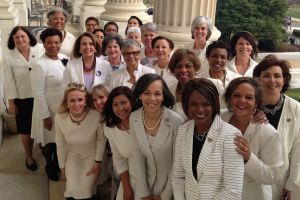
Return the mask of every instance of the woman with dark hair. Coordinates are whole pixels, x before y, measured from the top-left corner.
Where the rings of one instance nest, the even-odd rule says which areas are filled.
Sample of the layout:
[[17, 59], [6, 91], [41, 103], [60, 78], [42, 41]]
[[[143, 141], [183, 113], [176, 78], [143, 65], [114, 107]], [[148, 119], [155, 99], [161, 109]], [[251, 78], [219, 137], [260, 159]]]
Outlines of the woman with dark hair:
[[243, 31], [236, 33], [231, 39], [231, 60], [228, 64], [228, 69], [236, 73], [240, 76], [252, 77], [254, 67], [258, 64], [255, 60], [257, 56], [258, 52], [258, 51], [254, 36], [249, 32], [245, 31]]
[[218, 91], [214, 84], [209, 79], [193, 79], [188, 82], [182, 94], [182, 106], [184, 111], [190, 120], [179, 127], [175, 148], [175, 157], [172, 181], [175, 200], [187, 199], [192, 200], [223, 199], [241, 199], [243, 183], [244, 163], [241, 155], [239, 155], [234, 144], [234, 139], [237, 135], [241, 135], [240, 131], [222, 120], [219, 116], [220, 111], [219, 96]]
[[132, 16], [128, 19], [127, 24], [127, 26], [125, 31], [125, 35], [127, 35], [127, 31], [129, 27], [135, 27], [142, 28], [140, 27], [144, 24], [143, 23], [137, 16]]
[[39, 35], [45, 49], [45, 54], [43, 55], [34, 63], [31, 75], [31, 85], [33, 92], [34, 99], [33, 118], [31, 137], [35, 139], [37, 143], [40, 143], [42, 147], [42, 152], [46, 161], [45, 169], [49, 179], [56, 181], [59, 180], [59, 169], [56, 150], [55, 139], [55, 132], [53, 122], [54, 122], [54, 118], [62, 98], [62, 90], [63, 74], [66, 63], [64, 63], [63, 59], [67, 60], [67, 56], [63, 54], [59, 54], [62, 40], [62, 35], [59, 30], [51, 28], [47, 28]]
[[84, 84], [90, 92], [91, 88], [99, 83], [108, 85], [110, 81], [111, 72], [111, 68], [108, 62], [103, 60], [96, 57], [97, 51], [99, 51], [99, 45], [95, 36], [91, 33], [85, 32], [79, 36], [76, 40], [74, 47], [73, 53], [74, 59], [69, 62], [64, 72], [64, 86], [71, 82], [78, 82]]
[[105, 37], [105, 33], [103, 29], [95, 29], [92, 33], [96, 36], [98, 40], [97, 39], [100, 49], [99, 47], [99, 52], [97, 52], [97, 56], [100, 57], [104, 56], [103, 55], [102, 50], [103, 50], [102, 48], [102, 44]]
[[169, 200], [173, 199], [173, 194], [171, 182], [172, 168], [174, 157], [173, 153], [175, 148], [175, 140], [178, 127], [183, 123], [183, 119], [176, 113], [170, 109], [173, 107], [175, 101], [164, 80], [158, 74], [146, 74], [139, 79], [133, 91], [133, 101], [135, 112], [132, 113], [130, 117], [130, 126], [132, 131], [137, 139], [137, 143], [141, 152], [146, 160], [146, 178], [148, 185], [149, 194], [148, 198]]
[[118, 30], [119, 28], [117, 24], [117, 23], [110, 21], [108, 22], [104, 25], [104, 27], [105, 35], [118, 34]]
[[33, 63], [40, 57], [43, 52], [42, 49], [35, 46], [37, 42], [34, 36], [23, 26], [15, 26], [12, 30], [9, 36], [8, 43], [7, 41], [9, 52], [5, 55], [4, 80], [4, 85], [6, 97], [8, 100], [8, 112], [16, 117], [17, 132], [21, 134], [22, 143], [25, 151], [25, 159], [26, 167], [30, 170], [36, 170], [37, 166], [32, 154], [33, 143], [33, 139], [30, 138], [32, 118], [33, 102], [33, 96], [30, 79], [30, 74], [33, 67]]
[[281, 177], [280, 168], [283, 164], [281, 143], [279, 134], [271, 124], [267, 123], [257, 124], [259, 123], [251, 123], [252, 118], [257, 109], [259, 109], [263, 98], [261, 86], [256, 80], [248, 77], [242, 77], [234, 79], [230, 82], [224, 96], [229, 111], [222, 113], [222, 119], [239, 129], [242, 132], [243, 136], [237, 136], [235, 139], [235, 143], [237, 147], [237, 151], [243, 156], [245, 167], [244, 182], [243, 186], [242, 199], [246, 200], [251, 199], [269, 200], [272, 199], [272, 185], [281, 181]]
[[283, 158], [284, 164], [280, 169], [282, 176], [282, 180], [272, 186], [272, 199], [278, 199], [281, 197], [284, 199], [296, 199], [300, 193], [300, 181], [299, 177], [300, 167], [300, 103], [284, 94], [288, 89], [290, 85], [291, 76], [290, 71], [290, 65], [287, 61], [279, 59], [274, 55], [268, 55], [256, 66], [253, 72], [253, 76], [258, 79], [262, 86], [263, 92], [262, 109], [265, 113], [270, 123], [281, 135], [281, 145], [283, 153]]

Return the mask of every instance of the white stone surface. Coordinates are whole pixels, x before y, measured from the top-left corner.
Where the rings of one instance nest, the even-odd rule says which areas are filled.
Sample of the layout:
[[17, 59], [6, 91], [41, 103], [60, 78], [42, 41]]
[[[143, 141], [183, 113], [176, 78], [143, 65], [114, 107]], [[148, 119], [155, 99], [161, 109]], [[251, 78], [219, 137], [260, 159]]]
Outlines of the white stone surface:
[[19, 10], [19, 25], [26, 26], [28, 25], [28, 13], [27, 6], [25, 0], [14, 0], [14, 1], [13, 5], [14, 3], [15, 8]]

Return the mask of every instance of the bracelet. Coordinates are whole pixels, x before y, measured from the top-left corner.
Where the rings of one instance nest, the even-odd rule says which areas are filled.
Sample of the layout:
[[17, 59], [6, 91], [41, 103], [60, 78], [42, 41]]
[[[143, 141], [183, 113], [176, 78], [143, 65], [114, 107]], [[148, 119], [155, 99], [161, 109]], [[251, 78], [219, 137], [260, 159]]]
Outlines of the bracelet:
[[99, 164], [103, 161], [99, 161], [95, 160], [95, 163], [99, 163]]

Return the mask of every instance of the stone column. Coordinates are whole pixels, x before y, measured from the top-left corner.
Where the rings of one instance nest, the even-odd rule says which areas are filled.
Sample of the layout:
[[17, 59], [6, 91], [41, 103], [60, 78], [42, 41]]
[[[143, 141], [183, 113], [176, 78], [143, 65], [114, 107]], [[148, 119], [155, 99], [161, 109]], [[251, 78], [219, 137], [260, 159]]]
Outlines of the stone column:
[[[100, 17], [103, 22], [113, 21], [118, 23], [119, 29], [119, 35], [120, 33], [123, 37], [124, 36], [126, 27], [127, 25], [127, 21], [129, 17], [133, 15], [139, 17], [143, 22], [143, 23], [147, 22], [152, 21], [151, 16], [150, 16], [146, 13], [147, 7], [144, 5], [143, 0], [107, 0], [107, 2], [104, 6], [105, 10], [101, 15]], [[163, 0], [158, 0], [161, 1]]]
[[[194, 18], [198, 16], [206, 16], [210, 18], [214, 24], [215, 18], [217, 0], [156, 0], [154, 8], [154, 21], [158, 26], [160, 35], [163, 35], [171, 39], [175, 42], [176, 46], [180, 46], [186, 43], [191, 41], [191, 23]], [[219, 38], [221, 34], [219, 30], [214, 26], [212, 35], [209, 40], [215, 40]]]
[[19, 25], [26, 26], [28, 26], [28, 13], [27, 6], [25, 0], [14, 0], [14, 4], [13, 2], [15, 8], [19, 10]]
[[[86, 18], [90, 17], [91, 16], [98, 18], [100, 18], [101, 13], [105, 11], [104, 6], [104, 5], [106, 2], [106, 0], [85, 0], [82, 5], [81, 7], [80, 14], [80, 23], [81, 31], [84, 32], [85, 30], [85, 22]], [[102, 25], [101, 23], [100, 25]]]

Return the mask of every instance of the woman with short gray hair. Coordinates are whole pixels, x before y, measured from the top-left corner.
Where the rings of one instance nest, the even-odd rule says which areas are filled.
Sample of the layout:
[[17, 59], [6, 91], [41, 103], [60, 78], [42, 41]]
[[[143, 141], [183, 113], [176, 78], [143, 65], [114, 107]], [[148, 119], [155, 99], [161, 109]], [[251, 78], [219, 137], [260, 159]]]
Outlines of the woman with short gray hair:
[[144, 45], [144, 46], [141, 52], [141, 64], [151, 67], [155, 65], [156, 58], [155, 55], [154, 51], [152, 48], [152, 40], [158, 35], [158, 31], [157, 26], [156, 24], [152, 22], [149, 22], [145, 24], [141, 27], [141, 36], [142, 42]]

